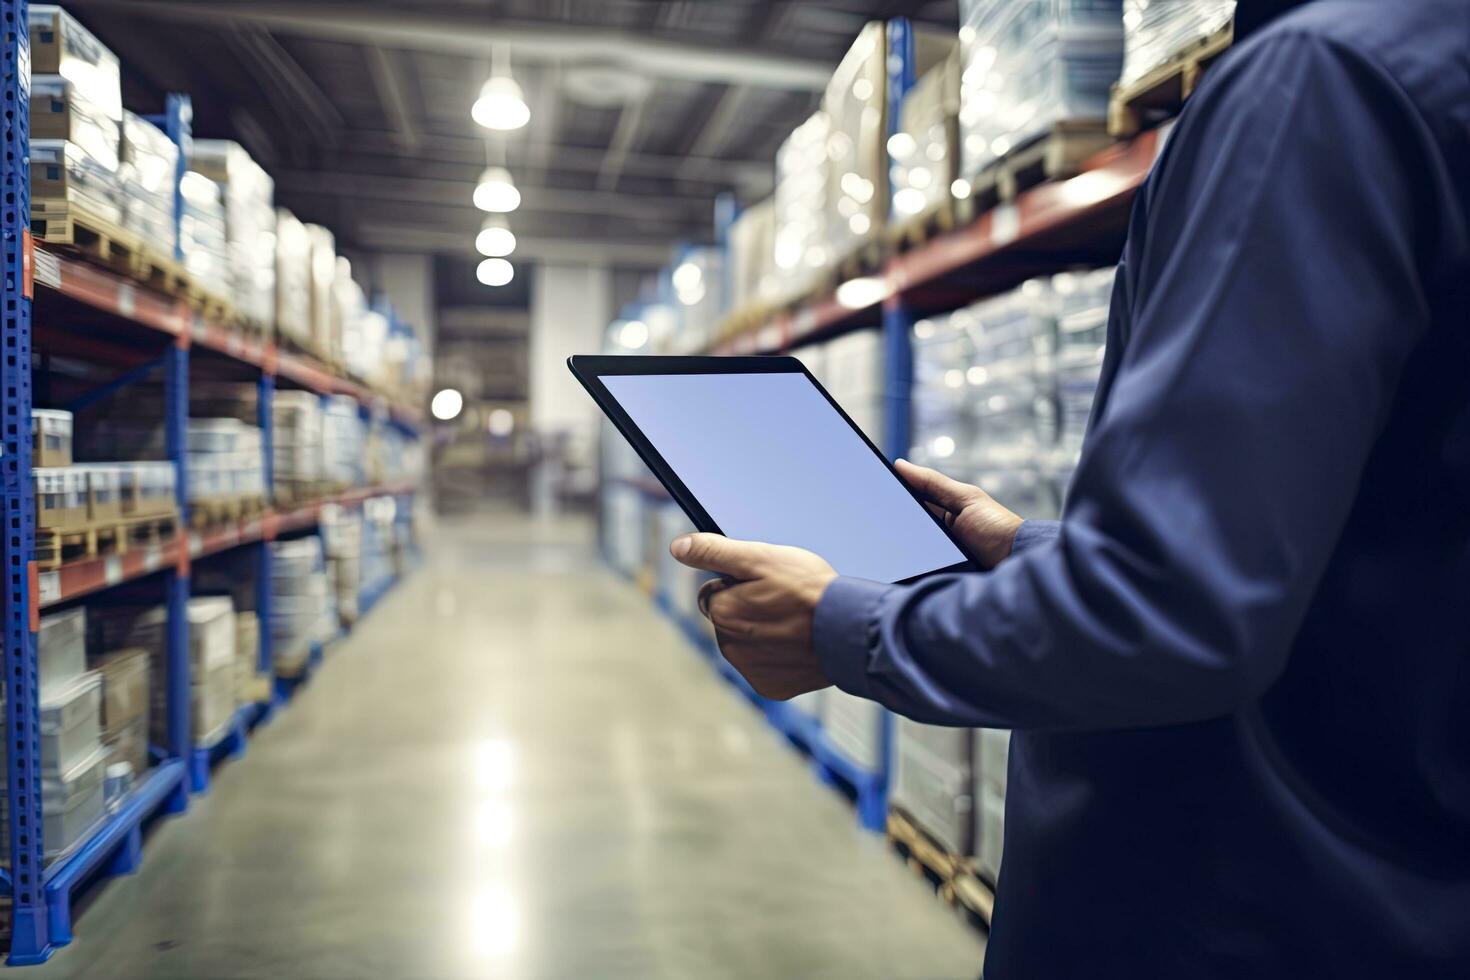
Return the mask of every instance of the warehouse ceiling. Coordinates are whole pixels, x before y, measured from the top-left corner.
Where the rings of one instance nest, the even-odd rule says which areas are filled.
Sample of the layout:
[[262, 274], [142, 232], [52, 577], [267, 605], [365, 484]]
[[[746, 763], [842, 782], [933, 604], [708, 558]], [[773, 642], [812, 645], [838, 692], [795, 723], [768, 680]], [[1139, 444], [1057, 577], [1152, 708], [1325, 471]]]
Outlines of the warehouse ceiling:
[[[277, 178], [277, 200], [306, 219], [332, 226], [343, 245], [370, 250], [468, 252], [483, 215], [469, 204], [473, 183], [486, 163], [506, 163], [522, 192], [522, 206], [509, 218], [525, 258], [612, 259], [624, 265], [662, 263], [674, 241], [709, 239], [714, 196], [729, 189], [748, 202], [770, 192], [775, 150], [791, 129], [813, 110], [828, 76], [864, 22], [904, 14], [923, 22], [956, 25], [955, 0], [915, 3], [856, 0], [763, 3], [741, 0], [358, 0], [67, 0], [71, 9], [120, 55], [129, 105], [152, 110], [170, 90], [193, 95], [196, 135], [238, 138]], [[530, 124], [509, 134], [489, 133], [470, 120], [469, 109], [493, 67], [511, 71], [531, 108]]]

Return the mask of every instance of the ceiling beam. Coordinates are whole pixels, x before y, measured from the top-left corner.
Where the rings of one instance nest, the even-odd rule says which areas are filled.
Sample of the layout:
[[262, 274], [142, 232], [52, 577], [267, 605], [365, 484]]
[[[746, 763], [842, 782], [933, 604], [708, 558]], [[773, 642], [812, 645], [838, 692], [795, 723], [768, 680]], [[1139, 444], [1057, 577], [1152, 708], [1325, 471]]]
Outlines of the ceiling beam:
[[[689, 149], [688, 155], [681, 162], [677, 174], [682, 180], [703, 172], [704, 162], [716, 156], [725, 142], [731, 127], [741, 113], [748, 88], [740, 85], [729, 85], [721, 93], [713, 110], [709, 113]], [[771, 168], [768, 164], [765, 169], [769, 173]]]
[[416, 151], [420, 141], [420, 135], [413, 114], [409, 109], [404, 90], [405, 80], [397, 62], [399, 54], [377, 45], [366, 47], [365, 52], [368, 69], [379, 98], [392, 125], [395, 142], [405, 150], [411, 152]]
[[[518, 237], [516, 250], [511, 261], [525, 260], [545, 262], [585, 262], [656, 268], [668, 262], [673, 251], [667, 240], [579, 238], [574, 239]], [[440, 227], [409, 228], [402, 225], [364, 221], [356, 227], [358, 244], [367, 249], [463, 254], [474, 252], [472, 240], [462, 232]]]
[[306, 36], [428, 51], [433, 53], [458, 52], [484, 57], [494, 45], [504, 45], [518, 58], [531, 62], [614, 64], [641, 75], [690, 81], [736, 83], [800, 91], [819, 91], [825, 87], [833, 66], [827, 60], [771, 54], [756, 47], [745, 49], [680, 42], [595, 26], [508, 21], [448, 8], [413, 7], [400, 9], [304, 0], [293, 3], [225, 3], [202, 0], [170, 4], [159, 0], [69, 0], [69, 9], [124, 9], [136, 16], [205, 24], [246, 23]]
[[608, 191], [614, 190], [623, 171], [626, 159], [640, 130], [646, 104], [646, 95], [642, 95], [623, 106], [619, 114], [618, 122], [605, 154], [603, 165], [598, 174], [597, 185], [599, 190]]

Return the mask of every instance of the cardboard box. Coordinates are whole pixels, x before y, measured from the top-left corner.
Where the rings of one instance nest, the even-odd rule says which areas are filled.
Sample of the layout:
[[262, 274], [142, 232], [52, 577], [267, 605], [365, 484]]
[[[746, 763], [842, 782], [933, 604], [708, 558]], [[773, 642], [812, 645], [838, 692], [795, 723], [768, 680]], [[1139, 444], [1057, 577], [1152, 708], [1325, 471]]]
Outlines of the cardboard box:
[[32, 139], [30, 143], [30, 173], [33, 217], [40, 218], [64, 214], [74, 209], [85, 211], [87, 215], [105, 222], [119, 225], [122, 215], [116, 165], [105, 166], [78, 145], [69, 141]]
[[85, 528], [88, 522], [88, 503], [86, 471], [75, 467], [34, 468], [37, 528], [44, 529], [71, 530]]
[[339, 327], [336, 313], [334, 289], [337, 281], [337, 259], [334, 236], [331, 231], [319, 225], [307, 224], [305, 228], [309, 241], [309, 275], [310, 329], [307, 343], [310, 351], [318, 357], [325, 359], [334, 348], [333, 334]]
[[150, 702], [150, 674], [149, 651], [141, 648], [129, 648], [110, 652], [95, 660], [92, 666], [103, 678], [101, 718], [104, 741], [138, 719], [146, 718]]
[[87, 628], [86, 609], [74, 608], [41, 617], [38, 632], [38, 676], [43, 699], [49, 692], [64, 688], [86, 672], [86, 640]]
[[44, 468], [71, 466], [73, 460], [73, 415], [69, 411], [53, 409], [32, 409], [33, 440], [33, 466]]
[[312, 334], [312, 239], [305, 225], [286, 209], [277, 209], [275, 255], [275, 328], [278, 335], [288, 339], [301, 349], [309, 346]]
[[103, 109], [86, 98], [79, 86], [60, 76], [37, 76], [32, 79], [30, 94], [30, 137], [34, 140], [58, 139], [74, 143], [93, 157], [98, 164], [113, 171], [119, 167], [121, 134], [119, 123]]
[[122, 472], [118, 467], [106, 464], [84, 464], [73, 468], [83, 471], [86, 476], [88, 520], [94, 524], [118, 522], [123, 516]]
[[267, 334], [274, 327], [276, 301], [276, 235], [277, 215], [274, 205], [274, 181], [237, 142], [223, 140], [194, 140], [190, 166], [219, 184], [223, 191], [230, 266], [231, 297], [239, 313]]
[[111, 118], [120, 120], [122, 116], [119, 61], [115, 55], [73, 17], [59, 6], [48, 4], [31, 4], [27, 11], [31, 76], [59, 75], [75, 82], [90, 100], [102, 107]]
[[103, 745], [107, 753], [107, 765], [126, 761], [131, 766], [135, 779], [146, 773], [149, 766], [149, 718], [146, 713], [120, 726], [110, 733], [103, 736]]

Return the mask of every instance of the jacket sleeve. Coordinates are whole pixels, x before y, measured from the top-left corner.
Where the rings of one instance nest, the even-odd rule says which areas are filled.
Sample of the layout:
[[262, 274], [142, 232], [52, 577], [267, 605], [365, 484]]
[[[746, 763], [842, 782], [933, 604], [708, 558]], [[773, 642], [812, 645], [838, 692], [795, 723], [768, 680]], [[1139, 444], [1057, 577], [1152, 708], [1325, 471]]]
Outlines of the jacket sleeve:
[[940, 576], [906, 587], [839, 578], [818, 605], [814, 629], [818, 655], [835, 684], [923, 722], [1073, 731], [1180, 723], [1229, 714], [1258, 697], [1282, 671], [1292, 642], [1357, 494], [1361, 470], [1391, 408], [1403, 365], [1431, 321], [1420, 276], [1433, 219], [1422, 178], [1430, 145], [1393, 80], [1371, 64], [1316, 37], [1266, 36], [1226, 59], [1194, 98], [1142, 194], [1147, 236], [1128, 250], [1131, 327], [1110, 389], [1095, 411], [1061, 527], [1037, 526], [992, 573]]

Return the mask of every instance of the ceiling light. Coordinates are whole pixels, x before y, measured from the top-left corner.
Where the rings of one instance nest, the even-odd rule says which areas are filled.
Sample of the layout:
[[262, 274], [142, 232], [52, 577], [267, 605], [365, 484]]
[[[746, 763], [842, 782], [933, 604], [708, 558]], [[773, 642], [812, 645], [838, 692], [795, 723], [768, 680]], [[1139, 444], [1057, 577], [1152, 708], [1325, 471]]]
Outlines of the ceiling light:
[[498, 213], [509, 213], [519, 208], [521, 197], [508, 170], [498, 166], [489, 166], [482, 172], [474, 192], [473, 199], [475, 206], [483, 211]]
[[676, 290], [682, 292], [690, 291], [700, 285], [702, 278], [702, 272], [699, 266], [692, 262], [685, 261], [674, 270], [671, 277], [672, 283]]
[[509, 76], [491, 77], [482, 87], [479, 97], [473, 105], [471, 113], [475, 122], [488, 129], [504, 131], [520, 129], [526, 125], [531, 115], [519, 85]]
[[482, 284], [493, 287], [504, 286], [511, 282], [514, 276], [514, 270], [512, 264], [504, 258], [494, 257], [485, 259], [478, 265], [476, 274], [477, 278]]
[[887, 298], [889, 291], [887, 283], [882, 277], [861, 277], [845, 281], [838, 286], [836, 292], [836, 300], [843, 307], [854, 310], [867, 308], [881, 302]]
[[475, 247], [480, 254], [491, 257], [504, 257], [512, 254], [516, 246], [516, 238], [501, 217], [491, 217], [486, 219], [475, 239]]
[[618, 338], [619, 343], [624, 347], [631, 350], [641, 349], [649, 340], [649, 331], [647, 325], [639, 320], [632, 320], [624, 323], [619, 331]]
[[441, 421], [451, 421], [459, 415], [463, 406], [463, 396], [458, 390], [447, 388], [439, 391], [432, 397], [430, 409], [433, 417]]

